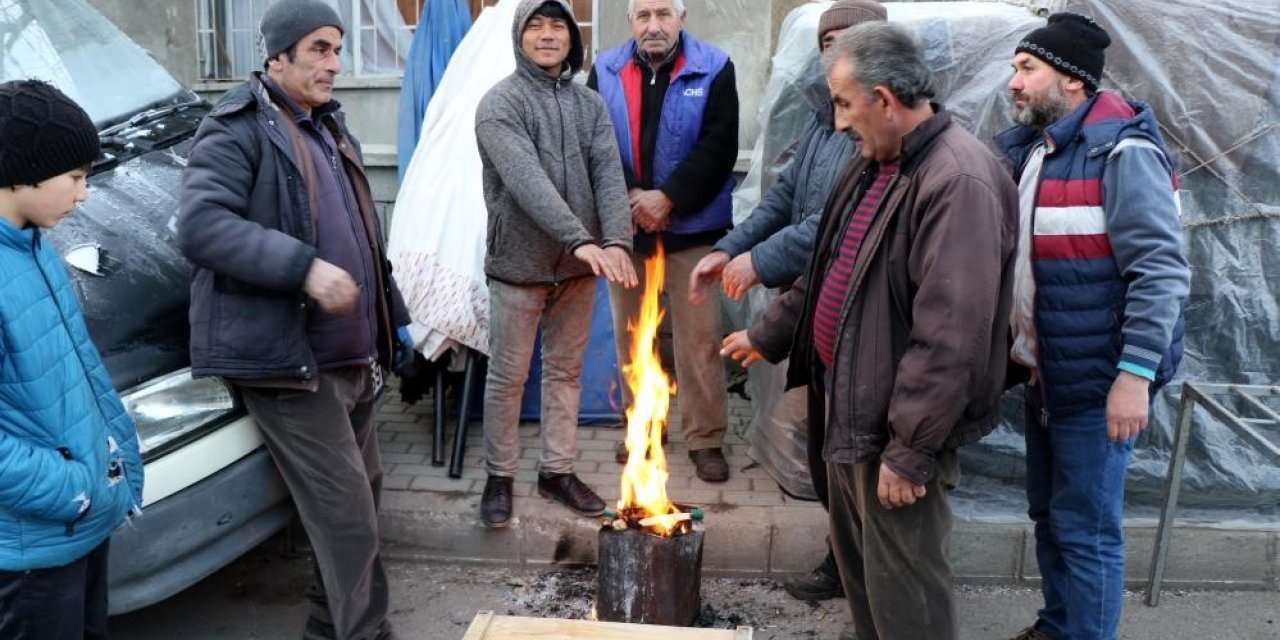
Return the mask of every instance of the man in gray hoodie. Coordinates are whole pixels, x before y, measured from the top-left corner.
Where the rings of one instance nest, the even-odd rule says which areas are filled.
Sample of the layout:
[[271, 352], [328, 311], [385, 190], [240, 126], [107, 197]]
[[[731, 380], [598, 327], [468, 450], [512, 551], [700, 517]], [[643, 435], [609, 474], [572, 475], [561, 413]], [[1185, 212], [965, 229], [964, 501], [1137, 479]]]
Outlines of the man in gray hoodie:
[[540, 321], [543, 329], [542, 420], [538, 492], [585, 516], [599, 516], [606, 504], [573, 473], [581, 375], [598, 275], [627, 288], [636, 286], [637, 277], [631, 262], [631, 217], [621, 163], [608, 113], [599, 95], [571, 81], [584, 62], [583, 40], [568, 3], [562, 0], [522, 0], [513, 23], [516, 71], [493, 87], [477, 107], [476, 134], [483, 166], [483, 186], [489, 215], [485, 267], [490, 293], [490, 358], [484, 402], [484, 426], [488, 477], [481, 503], [481, 519], [487, 527], [504, 527], [511, 517], [513, 485], [519, 462], [518, 412]]

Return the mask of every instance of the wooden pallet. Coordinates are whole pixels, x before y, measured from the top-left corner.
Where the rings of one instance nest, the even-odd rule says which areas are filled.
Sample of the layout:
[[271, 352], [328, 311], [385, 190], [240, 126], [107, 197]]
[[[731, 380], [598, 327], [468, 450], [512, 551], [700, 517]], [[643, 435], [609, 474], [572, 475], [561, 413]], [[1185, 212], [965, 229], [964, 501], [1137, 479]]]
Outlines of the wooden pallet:
[[463, 640], [552, 640], [575, 639], [610, 640], [712, 640], [753, 640], [753, 631], [751, 627], [741, 626], [736, 629], [699, 629], [663, 626], [574, 620], [546, 619], [496, 615], [491, 611], [482, 611], [475, 616]]

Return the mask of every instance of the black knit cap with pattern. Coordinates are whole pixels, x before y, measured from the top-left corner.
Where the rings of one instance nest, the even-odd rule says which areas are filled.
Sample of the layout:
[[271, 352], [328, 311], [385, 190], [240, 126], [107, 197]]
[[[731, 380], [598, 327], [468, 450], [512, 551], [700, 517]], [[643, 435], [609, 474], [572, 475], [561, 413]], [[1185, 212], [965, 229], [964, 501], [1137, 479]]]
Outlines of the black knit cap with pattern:
[[1105, 50], [1112, 42], [1107, 32], [1090, 17], [1075, 13], [1063, 12], [1050, 15], [1045, 26], [1032, 31], [1017, 45], [1016, 52], [1026, 52], [1044, 61], [1065, 74], [1081, 80], [1089, 92], [1098, 91], [1105, 63]]
[[50, 84], [37, 80], [16, 80], [0, 84], [0, 186], [34, 185], [67, 172], [90, 165], [99, 156], [100, 148], [97, 129], [89, 116], [77, 103]]

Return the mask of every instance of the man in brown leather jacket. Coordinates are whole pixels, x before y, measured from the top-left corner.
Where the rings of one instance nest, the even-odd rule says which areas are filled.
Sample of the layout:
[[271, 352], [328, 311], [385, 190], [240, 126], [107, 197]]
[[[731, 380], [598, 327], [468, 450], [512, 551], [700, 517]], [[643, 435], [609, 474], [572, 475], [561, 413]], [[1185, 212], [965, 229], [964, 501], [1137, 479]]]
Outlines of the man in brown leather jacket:
[[859, 638], [954, 638], [955, 621], [948, 547], [951, 519], [946, 493], [958, 480], [955, 448], [978, 440], [995, 427], [1005, 371], [1012, 257], [1016, 241], [1017, 194], [1000, 160], [933, 102], [933, 80], [919, 45], [901, 27], [873, 22], [853, 28], [836, 43], [827, 71], [839, 129], [856, 137], [861, 151], [838, 181], [818, 232], [810, 271], [750, 329], [725, 338], [724, 354], [749, 364], [761, 358], [776, 361], [790, 356], [789, 384], [810, 386], [810, 420], [825, 421], [832, 542]]

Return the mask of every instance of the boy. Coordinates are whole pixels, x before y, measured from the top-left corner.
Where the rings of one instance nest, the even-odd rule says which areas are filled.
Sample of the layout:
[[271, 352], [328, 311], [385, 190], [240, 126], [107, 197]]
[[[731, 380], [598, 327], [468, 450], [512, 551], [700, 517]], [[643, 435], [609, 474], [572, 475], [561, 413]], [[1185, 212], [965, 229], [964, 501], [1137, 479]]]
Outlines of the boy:
[[74, 290], [57, 254], [41, 237], [41, 228], [52, 228], [86, 198], [86, 179], [99, 150], [97, 131], [89, 116], [71, 99], [44, 81], [24, 80], [0, 84], [0, 638], [10, 640], [106, 638], [108, 537], [124, 519], [140, 511], [143, 474], [135, 427], [119, 399], [87, 331]]

